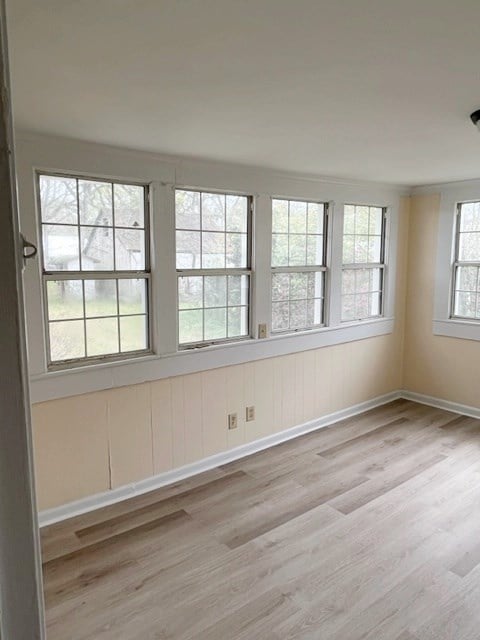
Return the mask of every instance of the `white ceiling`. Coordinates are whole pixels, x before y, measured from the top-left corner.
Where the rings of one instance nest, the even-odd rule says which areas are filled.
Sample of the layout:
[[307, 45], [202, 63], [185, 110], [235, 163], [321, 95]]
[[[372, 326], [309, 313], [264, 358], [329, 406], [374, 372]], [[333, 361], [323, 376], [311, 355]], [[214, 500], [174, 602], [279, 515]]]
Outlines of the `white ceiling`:
[[41, 0], [8, 0], [14, 108], [17, 128], [158, 152], [192, 156], [312, 174], [414, 185], [480, 177], [480, 137], [469, 120], [469, 113], [480, 106], [480, 0]]

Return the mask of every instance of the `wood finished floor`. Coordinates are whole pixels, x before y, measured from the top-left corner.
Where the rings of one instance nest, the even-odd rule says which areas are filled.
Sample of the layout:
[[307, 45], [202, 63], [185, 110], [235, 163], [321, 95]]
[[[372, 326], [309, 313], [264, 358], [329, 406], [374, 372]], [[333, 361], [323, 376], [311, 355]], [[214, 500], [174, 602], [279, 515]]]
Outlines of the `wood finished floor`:
[[480, 421], [401, 400], [150, 494], [42, 530], [48, 640], [479, 640], [480, 630]]

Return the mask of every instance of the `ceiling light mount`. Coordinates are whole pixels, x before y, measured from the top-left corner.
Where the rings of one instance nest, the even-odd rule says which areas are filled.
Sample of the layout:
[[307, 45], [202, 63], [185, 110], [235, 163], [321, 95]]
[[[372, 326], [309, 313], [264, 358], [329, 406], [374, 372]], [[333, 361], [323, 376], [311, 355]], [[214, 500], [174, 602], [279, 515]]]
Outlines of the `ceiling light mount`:
[[480, 132], [480, 109], [479, 109], [470, 114], [470, 118], [473, 123], [477, 128]]

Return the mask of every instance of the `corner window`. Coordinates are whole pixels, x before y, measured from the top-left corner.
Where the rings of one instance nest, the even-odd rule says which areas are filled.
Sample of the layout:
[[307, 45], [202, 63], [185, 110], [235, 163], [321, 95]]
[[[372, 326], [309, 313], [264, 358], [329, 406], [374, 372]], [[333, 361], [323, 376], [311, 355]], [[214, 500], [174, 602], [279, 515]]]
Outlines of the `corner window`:
[[326, 273], [327, 205], [323, 203], [278, 199], [272, 199], [272, 332], [291, 332], [324, 326]]
[[178, 288], [178, 343], [180, 348], [196, 347], [248, 338], [250, 334], [251, 249], [252, 197], [241, 195], [177, 189], [175, 195], [177, 284]]
[[451, 317], [460, 319], [475, 320], [480, 320], [480, 202], [468, 202], [459, 204], [457, 208], [454, 269], [453, 274], [453, 296]]
[[147, 186], [58, 175], [39, 174], [38, 186], [42, 239], [42, 274], [47, 333], [47, 357], [49, 366], [93, 361], [107, 358], [116, 359], [129, 355], [146, 353], [150, 349], [149, 328], [149, 271]]
[[383, 315], [383, 300], [385, 276], [385, 246], [386, 224], [386, 209], [379, 207], [347, 204], [344, 209], [343, 250], [342, 281], [342, 301], [341, 320], [345, 322], [375, 318]]

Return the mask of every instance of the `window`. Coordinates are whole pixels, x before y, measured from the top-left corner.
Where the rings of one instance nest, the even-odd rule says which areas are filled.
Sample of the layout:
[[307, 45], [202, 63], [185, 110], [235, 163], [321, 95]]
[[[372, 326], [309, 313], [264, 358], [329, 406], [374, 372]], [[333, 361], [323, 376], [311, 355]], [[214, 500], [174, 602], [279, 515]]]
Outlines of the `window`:
[[176, 228], [176, 259], [178, 286], [178, 345], [183, 348], [200, 346], [250, 337], [251, 228], [252, 198], [243, 195], [212, 193], [179, 189], [175, 192]]
[[49, 365], [124, 356], [148, 351], [150, 347], [148, 310], [149, 288], [149, 256], [147, 238], [147, 188], [143, 185], [119, 183], [111, 181], [42, 174], [38, 178], [42, 239], [43, 282], [47, 329], [47, 356]]
[[379, 317], [383, 315], [383, 291], [384, 287], [385, 253], [386, 209], [379, 207], [355, 205], [348, 204], [344, 209], [343, 252], [342, 283], [342, 302], [341, 321], [351, 321]]
[[480, 320], [480, 202], [468, 202], [458, 204], [457, 209], [454, 273], [453, 301], [451, 317], [472, 320]]
[[272, 199], [272, 332], [283, 332], [309, 329], [324, 326], [324, 307], [326, 270], [327, 206], [323, 203], [278, 199]]

